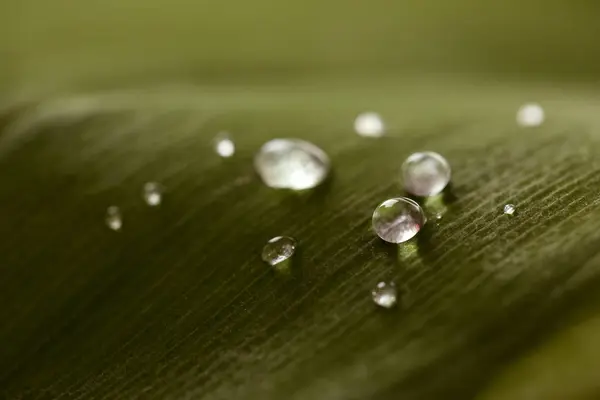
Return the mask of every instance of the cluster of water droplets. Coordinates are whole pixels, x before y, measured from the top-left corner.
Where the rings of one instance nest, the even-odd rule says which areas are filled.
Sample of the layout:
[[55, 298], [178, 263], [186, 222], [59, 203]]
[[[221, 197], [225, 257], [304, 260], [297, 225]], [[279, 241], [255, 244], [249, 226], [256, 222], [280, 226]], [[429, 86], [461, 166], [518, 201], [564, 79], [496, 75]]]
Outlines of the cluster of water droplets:
[[[312, 189], [321, 184], [327, 179], [331, 168], [331, 163], [327, 154], [315, 144], [295, 138], [278, 138], [269, 141], [262, 145], [254, 159], [254, 168], [266, 186], [277, 189], [305, 190]], [[402, 244], [414, 238], [427, 222], [427, 218], [420, 204], [414, 199], [404, 196], [399, 196], [382, 201], [375, 209], [372, 216], [372, 228], [378, 237], [388, 243]], [[440, 154], [429, 151], [410, 154], [401, 166], [402, 185], [407, 195], [415, 196], [416, 200], [438, 196], [446, 189], [451, 179], [451, 169], [447, 160]], [[275, 267], [289, 263], [296, 251], [297, 245], [296, 239], [286, 236], [277, 236], [267, 241], [262, 250], [262, 260], [271, 266]], [[380, 115], [374, 112], [365, 112], [357, 116], [354, 122], [354, 129], [361, 137], [382, 137], [385, 133], [385, 125]], [[379, 282], [372, 290], [372, 300], [377, 305], [388, 310], [397, 304], [398, 293], [394, 282]], [[517, 112], [517, 123], [523, 127], [538, 126], [544, 121], [544, 112], [539, 104], [532, 103], [523, 105]], [[230, 134], [222, 131], [213, 140], [214, 151], [222, 158], [229, 158], [235, 154], [236, 146]], [[147, 182], [143, 188], [143, 198], [148, 206], [155, 207], [162, 203], [163, 188], [158, 182]], [[122, 229], [124, 219], [118, 206], [112, 206], [107, 209], [106, 224], [111, 230], [118, 231]], [[516, 210], [516, 205], [506, 204], [503, 209], [503, 213], [512, 216]]]

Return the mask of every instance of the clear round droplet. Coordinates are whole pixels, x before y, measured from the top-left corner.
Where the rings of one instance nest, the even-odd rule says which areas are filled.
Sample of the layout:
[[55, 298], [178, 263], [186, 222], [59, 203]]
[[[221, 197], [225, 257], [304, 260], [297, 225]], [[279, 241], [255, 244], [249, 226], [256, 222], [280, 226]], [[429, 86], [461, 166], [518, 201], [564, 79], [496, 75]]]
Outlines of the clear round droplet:
[[366, 112], [358, 115], [354, 123], [354, 128], [357, 133], [362, 136], [367, 137], [382, 137], [385, 133], [385, 125], [383, 120], [380, 115], [374, 112]]
[[227, 132], [221, 132], [215, 137], [214, 142], [214, 146], [215, 150], [220, 157], [227, 158], [233, 156], [235, 152], [235, 144], [233, 140]]
[[397, 290], [394, 284], [395, 283], [379, 282], [376, 286], [372, 291], [373, 300], [377, 305], [387, 309], [391, 308], [396, 305], [398, 295]]
[[442, 192], [451, 180], [451, 169], [449, 164], [444, 157], [434, 152], [419, 152], [410, 155], [402, 165], [402, 172], [405, 190], [413, 195], [425, 197], [428, 196], [434, 196]]
[[535, 103], [529, 103], [520, 107], [517, 113], [517, 122], [520, 126], [527, 127], [531, 127], [540, 126], [544, 122], [545, 118], [545, 113], [543, 109], [539, 104]]
[[372, 227], [376, 234], [383, 240], [390, 243], [402, 243], [411, 239], [419, 232], [426, 222], [426, 217], [421, 207], [414, 201], [408, 198], [402, 197], [389, 199], [380, 204], [375, 210], [372, 219]]
[[506, 204], [503, 209], [503, 213], [507, 215], [514, 215], [514, 214], [516, 210], [516, 206], [512, 204]]
[[115, 206], [112, 206], [107, 209], [106, 218], [106, 223], [109, 228], [115, 231], [121, 230], [123, 224], [121, 212], [119, 208]]
[[267, 263], [274, 266], [283, 262], [291, 258], [295, 252], [296, 246], [296, 240], [290, 237], [284, 236], [278, 236], [269, 240], [262, 250], [262, 259]]
[[256, 170], [265, 184], [270, 187], [275, 188], [301, 190], [314, 188], [325, 180], [330, 170], [330, 162], [326, 153], [318, 147], [311, 143], [297, 139], [273, 139], [263, 145], [255, 157], [254, 163]]
[[161, 204], [162, 200], [162, 188], [158, 183], [154, 182], [149, 182], [144, 185], [143, 192], [143, 196], [145, 201], [148, 205], [153, 207]]

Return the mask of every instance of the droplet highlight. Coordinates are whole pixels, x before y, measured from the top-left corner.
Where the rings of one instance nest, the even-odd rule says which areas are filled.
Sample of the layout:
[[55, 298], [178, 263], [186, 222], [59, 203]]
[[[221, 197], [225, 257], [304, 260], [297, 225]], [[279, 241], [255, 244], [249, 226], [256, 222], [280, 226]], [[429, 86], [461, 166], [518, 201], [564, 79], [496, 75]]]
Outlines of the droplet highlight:
[[147, 205], [154, 207], [160, 205], [162, 202], [162, 188], [158, 183], [154, 182], [149, 182], [144, 185], [143, 192], [143, 197]]
[[506, 204], [503, 209], [503, 213], [510, 216], [514, 215], [514, 214], [516, 210], [516, 206], [512, 204]]
[[433, 152], [419, 152], [411, 155], [406, 159], [402, 166], [402, 173], [405, 190], [414, 195], [424, 197], [437, 195], [443, 191], [450, 181], [451, 177], [451, 169], [449, 164], [445, 158], [437, 153]]
[[295, 252], [297, 244], [296, 240], [290, 237], [284, 236], [278, 236], [269, 240], [262, 250], [262, 260], [272, 266], [275, 266], [291, 258]]
[[361, 136], [366, 137], [382, 137], [385, 133], [385, 125], [383, 120], [379, 114], [374, 112], [366, 112], [358, 115], [354, 122], [354, 128], [356, 132]]
[[123, 222], [121, 212], [119, 208], [115, 206], [112, 206], [107, 209], [106, 216], [106, 223], [108, 227], [112, 230], [117, 231], [121, 230]]
[[228, 158], [234, 155], [235, 151], [235, 144], [229, 133], [225, 132], [221, 132], [215, 137], [214, 142], [214, 146], [216, 153], [220, 156], [224, 158]]
[[255, 157], [254, 163], [256, 171], [267, 186], [280, 189], [304, 190], [314, 188], [323, 182], [330, 172], [330, 161], [326, 153], [312, 143], [297, 139], [274, 139], [264, 144]]
[[379, 306], [384, 308], [389, 309], [393, 307], [397, 304], [397, 299], [398, 295], [397, 290], [393, 282], [379, 282], [376, 286], [372, 291], [372, 297], [375, 304]]
[[376, 234], [383, 240], [390, 243], [402, 243], [411, 239], [419, 232], [426, 222], [425, 214], [419, 204], [409, 198], [401, 197], [389, 199], [380, 204], [375, 210], [372, 217], [372, 227]]
[[517, 113], [517, 122], [520, 126], [525, 127], [533, 127], [540, 126], [544, 122], [545, 118], [545, 113], [543, 109], [539, 104], [535, 103], [529, 103], [520, 107]]

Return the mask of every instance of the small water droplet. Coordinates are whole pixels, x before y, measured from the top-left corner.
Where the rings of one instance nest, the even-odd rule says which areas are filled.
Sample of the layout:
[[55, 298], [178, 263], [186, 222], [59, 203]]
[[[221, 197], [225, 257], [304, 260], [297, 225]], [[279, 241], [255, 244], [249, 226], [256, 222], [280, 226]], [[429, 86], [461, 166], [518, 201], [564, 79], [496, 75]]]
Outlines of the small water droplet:
[[284, 236], [278, 236], [269, 240], [262, 250], [262, 259], [267, 263], [274, 266], [283, 262], [291, 258], [295, 252], [296, 246], [296, 240], [290, 237]]
[[106, 223], [109, 228], [115, 231], [121, 230], [122, 226], [122, 218], [121, 213], [119, 208], [115, 206], [112, 206], [107, 209], [106, 218]]
[[154, 182], [149, 182], [144, 185], [143, 192], [143, 196], [146, 203], [150, 206], [157, 206], [161, 204], [162, 200], [162, 188], [158, 183]]
[[296, 139], [273, 139], [263, 145], [255, 157], [254, 164], [257, 171], [266, 185], [273, 188], [300, 190], [314, 188], [325, 180], [330, 170], [330, 162], [326, 153], [312, 143]]
[[402, 243], [411, 239], [419, 232], [426, 222], [426, 217], [421, 207], [414, 201], [408, 198], [402, 197], [389, 199], [380, 204], [375, 210], [372, 219], [372, 226], [377, 235], [383, 240], [390, 243]]
[[520, 107], [517, 113], [517, 122], [520, 126], [527, 127], [531, 127], [540, 126], [544, 121], [545, 117], [545, 113], [543, 109], [539, 104], [535, 103], [529, 103]]
[[214, 144], [215, 150], [221, 157], [226, 158], [233, 156], [235, 152], [235, 143], [227, 132], [220, 132], [214, 140]]
[[513, 216], [512, 215], [515, 213], [516, 209], [516, 206], [512, 204], [506, 204], [503, 209], [504, 214]]
[[354, 127], [356, 132], [360, 135], [366, 137], [382, 137], [385, 133], [385, 126], [383, 120], [380, 115], [374, 112], [366, 112], [358, 115], [354, 123]]
[[376, 286], [372, 291], [373, 300], [377, 305], [387, 309], [391, 308], [396, 305], [398, 293], [394, 283], [379, 282]]
[[451, 170], [450, 166], [444, 157], [434, 152], [420, 152], [410, 155], [402, 165], [402, 172], [405, 189], [410, 193], [417, 196], [433, 196], [441, 193], [450, 181], [451, 175]]

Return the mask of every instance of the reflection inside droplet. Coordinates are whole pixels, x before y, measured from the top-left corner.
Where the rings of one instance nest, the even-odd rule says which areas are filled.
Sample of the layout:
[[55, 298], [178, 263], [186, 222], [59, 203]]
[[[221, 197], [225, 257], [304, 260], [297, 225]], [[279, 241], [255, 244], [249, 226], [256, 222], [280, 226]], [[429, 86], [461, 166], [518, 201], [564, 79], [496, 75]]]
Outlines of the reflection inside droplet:
[[121, 230], [122, 226], [122, 218], [121, 213], [119, 208], [115, 206], [112, 206], [107, 209], [106, 218], [106, 223], [109, 228], [115, 231]]
[[514, 215], [514, 214], [516, 210], [516, 206], [512, 204], [506, 204], [503, 209], [503, 213], [507, 215]]
[[374, 112], [365, 112], [357, 116], [354, 123], [354, 128], [357, 133], [362, 136], [367, 137], [379, 137], [384, 135], [385, 131], [385, 126], [383, 120], [380, 115]]
[[372, 225], [373, 229], [378, 236], [385, 241], [391, 243], [402, 243], [411, 239], [419, 232], [426, 222], [426, 218], [420, 206], [414, 200], [404, 197], [400, 197], [386, 200], [377, 207], [374, 212], [372, 218]]
[[157, 206], [161, 204], [162, 200], [162, 190], [159, 184], [155, 182], [149, 182], [144, 185], [143, 194], [144, 199], [146, 203], [150, 206]]
[[296, 248], [296, 240], [290, 237], [284, 236], [278, 236], [269, 240], [262, 250], [262, 260], [274, 267], [275, 266], [291, 258], [295, 252]]
[[300, 190], [314, 188], [325, 180], [330, 170], [330, 162], [328, 156], [319, 148], [311, 143], [297, 139], [274, 139], [264, 144], [255, 157], [254, 163], [256, 170], [266, 185], [273, 188]]
[[411, 194], [424, 197], [437, 195], [443, 191], [450, 181], [451, 175], [451, 169], [449, 164], [444, 157], [434, 152], [418, 152], [411, 155], [406, 159], [402, 166], [402, 171], [404, 187]]
[[372, 296], [373, 300], [378, 306], [389, 309], [396, 305], [397, 301], [397, 290], [393, 282], [379, 282], [376, 286], [372, 291]]
[[226, 158], [233, 156], [235, 152], [235, 143], [227, 132], [220, 132], [214, 140], [214, 144], [215, 150], [221, 157]]
[[517, 113], [517, 122], [520, 126], [527, 127], [531, 127], [540, 126], [544, 121], [545, 117], [545, 113], [543, 109], [539, 104], [535, 103], [529, 103], [520, 107]]

